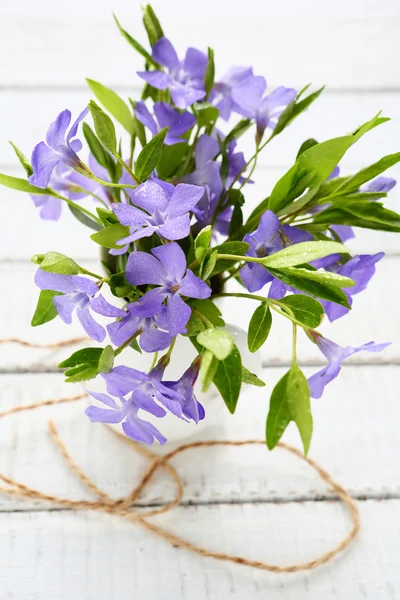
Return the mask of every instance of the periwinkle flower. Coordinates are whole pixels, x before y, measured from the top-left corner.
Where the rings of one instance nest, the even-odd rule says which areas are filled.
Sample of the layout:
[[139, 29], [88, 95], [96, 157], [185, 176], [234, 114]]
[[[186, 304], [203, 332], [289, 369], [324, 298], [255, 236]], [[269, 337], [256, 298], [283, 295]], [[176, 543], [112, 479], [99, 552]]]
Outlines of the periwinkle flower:
[[72, 320], [72, 313], [76, 310], [77, 317], [86, 333], [94, 340], [100, 342], [104, 340], [106, 333], [105, 329], [98, 323], [96, 322], [91, 314], [90, 309], [101, 315], [111, 317], [123, 317], [126, 313], [122, 310], [109, 304], [100, 293], [96, 296], [99, 290], [98, 285], [94, 282], [84, 277], [73, 275], [64, 275], [47, 272], [39, 268], [35, 276], [35, 284], [42, 290], [51, 290], [61, 293], [53, 297], [53, 303], [61, 319], [67, 324], [71, 324]]
[[344, 360], [354, 354], [362, 351], [373, 352], [380, 352], [391, 343], [384, 343], [378, 344], [371, 341], [358, 347], [354, 347], [348, 346], [344, 348], [314, 331], [310, 331], [310, 335], [328, 361], [328, 365], [313, 375], [308, 379], [311, 395], [311, 397], [318, 399], [322, 396], [325, 386], [338, 376], [341, 370], [341, 365]]
[[152, 255], [147, 253], [138, 251], [130, 254], [126, 269], [126, 280], [133, 285], [138, 286], [147, 284], [157, 286], [145, 294], [141, 299], [143, 311], [149, 308], [150, 313], [157, 314], [162, 310], [163, 302], [167, 301], [166, 323], [168, 332], [174, 336], [183, 331], [191, 315], [191, 308], [182, 300], [181, 296], [192, 298], [204, 299], [210, 297], [211, 293], [210, 287], [187, 268], [185, 254], [177, 243], [173, 242], [152, 249]]
[[[247, 163], [246, 162], [243, 152], [239, 151], [235, 151], [237, 144], [236, 140], [233, 139], [230, 143], [227, 150], [227, 154], [228, 170], [226, 179], [225, 184], [225, 188], [228, 190], [235, 180], [240, 184], [244, 183], [246, 179], [243, 175]], [[247, 183], [254, 183], [250, 179]]]
[[[88, 195], [80, 189], [88, 180], [82, 175], [72, 170], [63, 163], [59, 162], [52, 173], [49, 182], [51, 189], [58, 193], [62, 193], [67, 198], [74, 201], [79, 200]], [[45, 220], [58, 220], [61, 214], [63, 201], [61, 199], [51, 195], [36, 195], [32, 194], [31, 197], [36, 207], [40, 208], [40, 217]]]
[[196, 122], [196, 117], [187, 111], [181, 112], [173, 108], [170, 104], [163, 102], [158, 102], [154, 103], [154, 107], [155, 119], [151, 114], [144, 101], [136, 102], [136, 109], [135, 111], [136, 117], [143, 125], [149, 129], [154, 137], [162, 128], [169, 127], [164, 142], [167, 145], [172, 145], [183, 142], [188, 142], [182, 137]]
[[248, 78], [253, 76], [253, 71], [251, 67], [239, 66], [232, 66], [219, 81], [215, 83], [210, 95], [210, 101], [218, 108], [220, 116], [225, 120], [228, 121], [232, 112], [236, 112], [240, 109], [233, 98], [233, 90], [245, 80]]
[[[263, 213], [258, 227], [254, 232], [245, 235], [244, 241], [249, 244], [249, 248], [245, 255], [261, 258], [277, 252], [287, 245], [312, 240], [312, 236], [308, 233], [297, 228], [287, 225], [281, 226], [279, 219], [272, 211], [268, 210]], [[260, 264], [254, 263], [248, 263], [240, 270], [240, 275], [247, 289], [252, 293], [258, 291], [268, 283], [272, 281], [268, 296], [274, 299], [282, 298], [289, 289], [287, 285], [276, 279], [265, 267]]]
[[127, 436], [135, 441], [151, 445], [157, 440], [161, 444], [165, 444], [167, 440], [154, 425], [140, 418], [138, 415], [140, 409], [135, 403], [134, 394], [126, 401], [122, 396], [118, 398], [119, 403], [113, 398], [106, 394], [89, 391], [88, 393], [96, 400], [107, 406], [109, 408], [101, 408], [93, 405], [88, 407], [84, 412], [92, 422], [97, 422], [113, 424], [122, 422], [122, 429]]
[[190, 213], [203, 195], [204, 189], [200, 187], [181, 183], [176, 186], [168, 183], [148, 180], [136, 188], [130, 195], [132, 202], [135, 206], [120, 203], [112, 205], [113, 210], [122, 224], [130, 227], [130, 234], [126, 237], [119, 240], [118, 244], [126, 244], [144, 237], [148, 237], [156, 232], [162, 239], [173, 240], [183, 239], [190, 234]]
[[48, 186], [52, 172], [60, 162], [79, 171], [85, 171], [84, 166], [77, 154], [81, 149], [82, 145], [81, 140], [75, 139], [80, 122], [84, 119], [88, 112], [88, 108], [85, 108], [78, 117], [71, 127], [68, 130], [71, 120], [71, 112], [67, 109], [61, 112], [50, 126], [46, 135], [46, 141], [38, 143], [33, 150], [31, 160], [34, 173], [28, 178], [31, 184], [44, 189]]
[[152, 51], [152, 56], [155, 61], [166, 68], [167, 72], [161, 70], [138, 72], [138, 75], [153, 87], [162, 90], [169, 89], [171, 94], [172, 100], [179, 109], [185, 109], [197, 101], [205, 97], [204, 78], [208, 60], [206, 55], [202, 52], [193, 48], [188, 48], [184, 60], [180, 61], [175, 50], [168, 38], [163, 37], [154, 44]]
[[296, 96], [296, 90], [292, 88], [288, 88], [281, 86], [272, 91], [269, 95], [264, 96], [267, 85], [265, 78], [260, 76], [249, 77], [243, 81], [233, 89], [232, 96], [239, 108], [239, 112], [246, 117], [255, 120], [257, 125], [257, 140], [261, 140], [264, 132], [267, 127], [273, 130], [276, 125], [281, 114], [286, 107]]
[[185, 420], [183, 413], [182, 405], [184, 402], [184, 398], [179, 392], [168, 387], [161, 381], [165, 370], [165, 364], [160, 362], [147, 374], [142, 372], [125, 366], [119, 366], [115, 367], [107, 374], [102, 374], [107, 386], [108, 393], [114, 396], [121, 397], [126, 395], [132, 392], [134, 401], [137, 407], [146, 410], [157, 417], [162, 417], [166, 415], [165, 408], [176, 416]]
[[396, 185], [397, 181], [393, 178], [383, 176], [379, 176], [369, 182], [360, 187], [360, 192], [369, 192], [388, 193]]
[[195, 361], [185, 372], [178, 381], [174, 382], [170, 381], [163, 381], [164, 385], [177, 392], [183, 397], [182, 408], [183, 416], [194, 421], [196, 424], [205, 417], [205, 413], [204, 408], [197, 399], [194, 392], [194, 388], [199, 372], [200, 363]]
[[[369, 282], [375, 273], [375, 264], [383, 258], [384, 252], [373, 255], [358, 255], [353, 257], [341, 266], [337, 261], [340, 257], [336, 254], [319, 261], [314, 261], [313, 265], [319, 267], [323, 266], [326, 270], [337, 273], [343, 276], [348, 277], [354, 281], [356, 285], [346, 288], [342, 288], [347, 297], [350, 307], [353, 302], [353, 296], [365, 290]], [[322, 300], [321, 302], [324, 306], [326, 315], [331, 322], [343, 316], [349, 312], [349, 309], [341, 305], [331, 302]]]
[[137, 332], [140, 331], [140, 335], [139, 339], [141, 348], [146, 352], [157, 352], [165, 349], [171, 344], [173, 337], [168, 330], [168, 323], [166, 314], [167, 308], [163, 305], [160, 311], [160, 305], [157, 299], [155, 303], [147, 302], [145, 295], [137, 301], [126, 305], [126, 312], [124, 317], [107, 326], [107, 330], [111, 340], [114, 345], [119, 346], [124, 343]]

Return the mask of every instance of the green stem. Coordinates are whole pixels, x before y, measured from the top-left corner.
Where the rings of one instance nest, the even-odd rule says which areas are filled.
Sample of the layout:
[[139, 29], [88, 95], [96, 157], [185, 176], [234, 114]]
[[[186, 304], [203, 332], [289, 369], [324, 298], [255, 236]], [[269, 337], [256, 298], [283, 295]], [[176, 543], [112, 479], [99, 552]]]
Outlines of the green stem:
[[82, 267], [80, 267], [81, 273], [91, 276], [99, 280], [105, 281], [109, 278], [104, 278]]
[[[130, 167], [125, 162], [119, 155], [118, 153], [114, 153], [114, 155], [117, 160], [121, 165], [128, 173], [136, 183], [137, 184], [139, 184], [139, 182], [137, 178]], [[123, 186], [126, 187], [130, 187], [128, 186]], [[113, 184], [114, 186], [116, 185], [114, 184]]]
[[141, 329], [139, 329], [136, 333], [131, 336], [130, 338], [115, 350], [115, 356], [117, 356], [128, 346], [140, 335], [141, 331]]
[[231, 260], [236, 262], [241, 261], [258, 263], [262, 262], [263, 258], [258, 258], [256, 257], [236, 255], [226, 254], [217, 254], [217, 260], [220, 259]]
[[158, 356], [159, 354], [160, 353], [156, 352], [155, 351], [152, 363], [150, 367], [150, 371], [151, 370], [156, 366], [158, 360]]
[[102, 225], [102, 221], [95, 215], [88, 210], [76, 203], [61, 195], [57, 193], [52, 194], [58, 198], [65, 202], [77, 210], [85, 214], [95, 221]]
[[127, 189], [136, 189], [138, 185], [123, 184], [115, 183], [104, 181], [95, 176], [92, 172], [91, 174], [91, 178], [96, 181], [102, 185], [106, 187], [114, 188]]
[[[201, 313], [195, 309], [193, 308], [192, 307], [192, 312], [202, 320], [208, 328], [212, 328], [214, 327], [212, 323]], [[217, 295], [213, 295], [213, 297], [223, 296], [227, 294], [215, 294]]]

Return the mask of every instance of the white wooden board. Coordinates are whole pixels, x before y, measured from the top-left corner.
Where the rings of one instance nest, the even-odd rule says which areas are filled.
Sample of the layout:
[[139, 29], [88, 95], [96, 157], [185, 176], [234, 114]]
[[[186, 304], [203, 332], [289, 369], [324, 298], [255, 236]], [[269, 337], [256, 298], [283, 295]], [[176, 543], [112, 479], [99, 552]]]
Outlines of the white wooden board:
[[[203, 600], [207, 598], [238, 599], [298, 600], [302, 598], [396, 600], [400, 586], [398, 552], [400, 500], [384, 502], [368, 501], [360, 504], [362, 528], [359, 538], [340, 558], [316, 571], [291, 575], [276, 575], [198, 557], [173, 547], [137, 527], [107, 516], [64, 512], [2, 514], [0, 518], [0, 574], [3, 598], [22, 600], [70, 600], [75, 597], [90, 600], [107, 600], [111, 598], [136, 597], [145, 600], [178, 598], [182, 600]], [[343, 509], [338, 503], [292, 503], [283, 505], [257, 504], [183, 507], [157, 521], [189, 539], [214, 549], [262, 559], [281, 564], [310, 559], [332, 547], [345, 532], [348, 525]]]
[[[399, 467], [397, 457], [400, 450], [398, 423], [400, 412], [397, 392], [400, 374], [399, 366], [348, 366], [343, 369], [339, 378], [328, 387], [322, 399], [311, 401], [314, 420], [314, 434], [310, 454], [355, 496], [371, 498], [399, 497], [400, 491]], [[1, 432], [0, 471], [42, 491], [76, 499], [88, 496], [68, 470], [47, 434], [47, 422], [50, 418], [58, 424], [60, 434], [77, 463], [102, 487], [115, 498], [125, 495], [134, 487], [146, 463], [102, 425], [90, 423], [83, 413], [87, 403], [83, 401], [5, 417], [0, 424]], [[331, 492], [312, 469], [297, 458], [280, 449], [271, 453], [263, 445], [237, 448], [219, 447], [189, 451], [173, 460], [185, 482], [184, 503], [279, 501], [332, 498]], [[229, 414], [220, 398], [206, 405], [207, 419], [199, 426], [177, 423], [177, 435], [185, 442], [193, 439], [230, 440], [263, 439], [271, 389], [287, 369], [281, 368], [265, 368], [261, 375], [268, 384], [265, 388], [244, 387], [235, 416]], [[63, 383], [62, 375], [0, 375], [0, 406], [2, 410], [42, 400], [79, 393], [82, 388]], [[161, 471], [140, 500], [141, 504], [162, 503], [174, 496], [174, 485]], [[0, 496], [0, 510], [31, 509], [43, 508], [43, 503], [36, 501], [23, 501]], [[299, 448], [300, 442], [296, 427], [290, 426], [283, 439]], [[169, 443], [165, 450], [155, 446], [154, 451], [164, 452], [175, 446]], [[304, 371], [308, 377], [316, 369], [308, 367]], [[157, 426], [163, 431], [163, 420], [157, 420]]]

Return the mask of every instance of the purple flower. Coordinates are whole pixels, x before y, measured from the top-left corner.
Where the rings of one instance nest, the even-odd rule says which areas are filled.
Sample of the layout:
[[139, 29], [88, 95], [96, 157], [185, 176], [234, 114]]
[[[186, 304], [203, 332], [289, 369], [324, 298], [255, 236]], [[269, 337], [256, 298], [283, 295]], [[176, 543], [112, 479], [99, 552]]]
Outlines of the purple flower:
[[132, 202], [135, 206], [120, 203], [112, 205], [113, 210], [122, 224], [130, 227], [130, 235], [119, 240], [118, 244], [125, 244], [156, 233], [161, 237], [168, 240], [176, 240], [185, 238], [190, 232], [190, 212], [199, 201], [203, 194], [203, 188], [191, 185], [183, 184], [173, 185], [165, 182], [161, 184], [155, 181], [148, 180], [136, 188], [130, 195]]
[[154, 107], [155, 119], [151, 114], [143, 101], [136, 102], [136, 117], [143, 125], [149, 129], [154, 136], [163, 128], [168, 127], [168, 131], [164, 141], [165, 145], [172, 145], [188, 141], [180, 137], [184, 134], [196, 123], [196, 118], [187, 111], [181, 112], [175, 109], [167, 103], [163, 102], [155, 102]]
[[178, 108], [184, 109], [201, 99], [205, 97], [204, 78], [207, 65], [207, 56], [202, 52], [193, 48], [189, 48], [186, 53], [184, 61], [180, 61], [174, 48], [171, 43], [167, 38], [163, 37], [156, 42], [152, 49], [152, 56], [155, 61], [166, 68], [167, 72], [159, 70], [153, 71], [138, 72], [138, 75], [153, 87], [160, 90], [170, 89], [172, 100]]
[[[225, 188], [228, 189], [233, 183], [237, 179], [238, 183], [241, 184], [245, 182], [246, 178], [242, 176], [238, 177], [239, 174], [243, 173], [245, 169], [246, 163], [243, 152], [235, 152], [237, 144], [236, 140], [232, 140], [228, 147], [227, 156], [228, 166], [228, 170], [227, 177], [225, 183]], [[250, 179], [247, 183], [254, 183]]]
[[[247, 242], [250, 247], [245, 255], [261, 258], [267, 256], [276, 252], [288, 245], [311, 240], [312, 236], [308, 233], [297, 228], [287, 225], [281, 226], [278, 218], [272, 211], [268, 210], [262, 214], [258, 228], [252, 234], [246, 234], [243, 241]], [[269, 297], [275, 299], [282, 298], [289, 289], [289, 286], [276, 279], [264, 266], [256, 263], [248, 263], [241, 269], [240, 274], [244, 284], [249, 292], [253, 293], [261, 289], [267, 283], [272, 282], [269, 292]]]
[[88, 108], [85, 108], [68, 131], [68, 129], [71, 119], [71, 112], [67, 109], [61, 112], [50, 126], [46, 135], [46, 142], [41, 142], [34, 147], [31, 160], [34, 173], [28, 178], [31, 184], [44, 189], [48, 186], [52, 172], [59, 162], [78, 170], [84, 170], [84, 166], [77, 155], [77, 152], [81, 150], [82, 144], [79, 139], [74, 139], [77, 133], [79, 123], [84, 119], [88, 112]]
[[200, 363], [195, 361], [185, 372], [177, 382], [164, 381], [164, 385], [177, 392], [183, 397], [182, 407], [183, 415], [189, 419], [192, 419], [196, 424], [205, 417], [204, 407], [199, 403], [194, 393], [194, 388], [199, 372]]
[[166, 415], [164, 407], [176, 416], [185, 420], [182, 407], [185, 402], [184, 398], [179, 392], [168, 387], [161, 381], [166, 366], [160, 362], [147, 374], [137, 370], [123, 366], [114, 367], [108, 374], [102, 374], [107, 386], [107, 392], [114, 396], [121, 397], [132, 392], [134, 401], [137, 407], [146, 410], [157, 417], [162, 417]]
[[[60, 161], [50, 176], [50, 186], [52, 190], [62, 194], [69, 199], [76, 201], [88, 195], [78, 189], [83, 185], [83, 180], [89, 181], [81, 175], [73, 171]], [[40, 208], [40, 217], [45, 220], [58, 220], [61, 214], [62, 206], [62, 200], [56, 197], [49, 195], [33, 195], [32, 193], [31, 197], [36, 207]]]
[[255, 119], [257, 124], [257, 139], [261, 139], [266, 128], [274, 129], [281, 114], [286, 107], [296, 97], [296, 90], [291, 88], [279, 87], [263, 98], [267, 85], [266, 81], [264, 77], [256, 76], [254, 77], [249, 77], [243, 81], [233, 89], [232, 96], [239, 108], [239, 112], [244, 116], [251, 119]]
[[326, 338], [314, 331], [310, 331], [310, 334], [321, 351], [328, 361], [328, 365], [318, 372], [313, 375], [308, 379], [311, 395], [314, 398], [319, 398], [322, 396], [325, 386], [339, 375], [341, 368], [341, 363], [350, 356], [361, 351], [376, 352], [380, 352], [391, 343], [385, 343], [377, 344], [373, 342], [369, 342], [359, 347], [352, 347], [350, 346], [343, 348], [332, 341]]
[[157, 352], [165, 349], [171, 344], [173, 337], [168, 331], [168, 323], [166, 314], [167, 308], [163, 305], [160, 310], [159, 302], [154, 306], [151, 302], [147, 303], [146, 296], [135, 302], [131, 303], [126, 306], [127, 312], [123, 318], [107, 326], [107, 330], [111, 340], [114, 345], [119, 346], [126, 342], [133, 335], [140, 330], [140, 346], [146, 352]]
[[218, 109], [221, 117], [228, 122], [232, 112], [238, 112], [240, 109], [233, 98], [233, 90], [245, 80], [250, 77], [253, 77], [253, 72], [251, 67], [234, 66], [230, 68], [226, 74], [221, 78], [219, 82], [215, 83], [210, 96], [210, 101], [213, 102]]
[[183, 331], [191, 313], [190, 307], [182, 300], [181, 296], [203, 299], [211, 296], [211, 289], [206, 283], [193, 274], [191, 270], [187, 269], [185, 254], [178, 244], [174, 242], [151, 249], [153, 255], [138, 251], [130, 254], [126, 269], [126, 279], [133, 285], [137, 286], [149, 284], [157, 286], [142, 297], [142, 309], [149, 309], [149, 313], [158, 314], [162, 309], [163, 301], [167, 301], [166, 323], [168, 332], [174, 336]]
[[397, 184], [396, 179], [383, 176], [380, 176], [361, 186], [360, 191], [363, 192], [376, 192], [381, 193], [383, 192], [387, 193]]
[[[339, 257], [335, 254], [320, 260], [324, 261], [324, 265], [319, 261], [314, 261], [313, 265], [319, 267], [323, 266], [329, 271], [334, 272], [351, 279], [355, 282], [355, 286], [343, 289], [347, 297], [350, 307], [353, 301], [352, 297], [366, 289], [367, 285], [372, 277], [375, 273], [375, 264], [383, 258], [384, 252], [373, 255], [356, 255], [344, 264], [340, 265], [337, 261]], [[332, 302], [322, 300], [321, 302], [325, 308], [325, 312], [331, 322], [341, 317], [350, 311], [345, 307]]]
[[96, 283], [83, 277], [74, 275], [62, 275], [48, 272], [38, 269], [35, 276], [35, 283], [42, 290], [52, 290], [62, 294], [53, 297], [53, 303], [61, 319], [67, 324], [71, 324], [72, 320], [72, 313], [76, 309], [77, 316], [83, 328], [90, 337], [100, 343], [104, 340], [106, 333], [105, 329], [93, 319], [89, 309], [101, 315], [111, 317], [121, 317], [125, 316], [125, 312], [109, 304], [100, 293], [96, 298], [95, 296], [99, 289]]
[[199, 222], [199, 227], [201, 228], [210, 223], [211, 223], [222, 192], [222, 182], [220, 174], [220, 164], [214, 160], [215, 156], [219, 153], [219, 146], [217, 140], [210, 136], [204, 134], [199, 137], [196, 145], [195, 154], [195, 160], [196, 170], [183, 178], [183, 181], [203, 187], [203, 194], [193, 211]]
[[119, 404], [114, 399], [105, 394], [92, 392], [87, 392], [94, 398], [110, 408], [102, 408], [95, 406], [91, 406], [86, 409], [85, 413], [89, 418], [93, 422], [111, 423], [113, 424], [122, 422], [122, 427], [125, 434], [130, 438], [136, 441], [145, 443], [149, 445], [153, 444], [154, 440], [158, 440], [160, 444], [164, 444], [167, 440], [157, 429], [156, 427], [147, 421], [141, 419], [138, 415], [139, 407], [135, 404], [134, 395], [133, 393], [129, 400], [125, 400], [122, 396], [118, 398]]

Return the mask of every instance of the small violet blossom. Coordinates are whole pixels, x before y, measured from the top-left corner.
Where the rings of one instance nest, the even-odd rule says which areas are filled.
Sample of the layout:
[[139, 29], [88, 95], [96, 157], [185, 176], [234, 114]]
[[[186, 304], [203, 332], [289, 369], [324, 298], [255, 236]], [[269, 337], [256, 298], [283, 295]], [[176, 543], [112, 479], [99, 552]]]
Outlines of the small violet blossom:
[[138, 72], [138, 75], [153, 87], [162, 90], [169, 89], [170, 91], [172, 100], [179, 109], [184, 109], [190, 106], [197, 101], [205, 98], [204, 78], [208, 60], [206, 55], [202, 52], [193, 48], [189, 48], [186, 53], [184, 60], [180, 61], [174, 48], [171, 43], [167, 38], [163, 37], [156, 42], [152, 49], [152, 56], [155, 61], [167, 69], [167, 73], [161, 70]]
[[180, 112], [172, 107], [167, 103], [163, 102], [156, 102], [154, 105], [155, 118], [153, 117], [143, 101], [136, 102], [136, 117], [143, 125], [149, 129], [154, 137], [162, 128], [169, 127], [164, 142], [167, 145], [172, 145], [183, 142], [188, 142], [182, 137], [196, 122], [196, 117], [187, 111]]
[[328, 365], [318, 372], [313, 375], [308, 379], [311, 395], [311, 397], [318, 399], [322, 396], [325, 386], [338, 376], [341, 370], [341, 363], [347, 358], [354, 354], [362, 351], [373, 352], [380, 352], [391, 343], [384, 343], [378, 344], [373, 342], [369, 342], [359, 347], [353, 347], [349, 346], [344, 348], [314, 331], [309, 331], [312, 338], [328, 361]]
[[34, 173], [28, 178], [31, 184], [44, 189], [48, 186], [51, 175], [56, 166], [61, 162], [68, 166], [81, 171], [86, 169], [77, 154], [82, 148], [81, 140], [75, 139], [80, 122], [84, 119], [88, 112], [88, 108], [85, 108], [78, 117], [68, 131], [71, 119], [71, 112], [67, 109], [61, 112], [50, 126], [46, 135], [46, 141], [36, 145], [33, 151], [31, 160]]
[[[295, 244], [301, 242], [313, 240], [309, 233], [288, 225], [281, 226], [279, 219], [272, 211], [268, 210], [262, 214], [258, 228], [252, 234], [246, 234], [243, 241], [247, 242], [250, 247], [245, 255], [261, 258], [279, 251], [289, 244]], [[274, 277], [265, 267], [260, 264], [254, 263], [247, 263], [240, 271], [241, 278], [248, 291], [252, 293], [258, 291], [266, 284], [271, 282], [271, 284], [268, 296], [274, 299], [281, 299], [290, 288], [285, 284]]]
[[107, 330], [113, 345], [120, 346], [140, 330], [140, 345], [143, 351], [151, 353], [160, 351], [168, 348], [174, 338], [168, 331], [168, 323], [166, 314], [167, 308], [163, 305], [160, 311], [159, 302], [155, 304], [148, 302], [145, 296], [135, 302], [129, 303], [126, 307], [127, 311], [122, 319], [114, 322], [107, 326]]
[[173, 240], [183, 239], [190, 234], [190, 212], [199, 201], [204, 192], [203, 188], [182, 183], [175, 186], [165, 182], [148, 180], [136, 188], [130, 195], [132, 202], [135, 206], [119, 203], [113, 205], [112, 209], [122, 224], [130, 227], [130, 234], [117, 242], [121, 244], [127, 244], [142, 238], [151, 236], [154, 232], [164, 239]]
[[281, 86], [277, 88], [269, 94], [264, 96], [267, 85], [265, 78], [260, 76], [248, 77], [232, 90], [232, 97], [238, 106], [241, 114], [246, 117], [251, 119], [255, 119], [257, 126], [257, 138], [260, 142], [267, 127], [273, 130], [276, 125], [281, 114], [286, 107], [296, 96], [296, 90], [292, 88], [288, 88]]
[[191, 315], [191, 308], [182, 300], [181, 296], [192, 298], [204, 299], [210, 297], [211, 289], [206, 283], [193, 274], [191, 270], [187, 269], [185, 254], [177, 243], [172, 242], [152, 249], [152, 255], [147, 253], [138, 251], [130, 254], [126, 269], [126, 278], [129, 283], [136, 286], [149, 284], [157, 286], [142, 297], [142, 309], [157, 315], [162, 310], [163, 302], [167, 300], [166, 322], [169, 333], [174, 336], [183, 331]]
[[[346, 294], [350, 307], [353, 302], [353, 296], [365, 290], [369, 282], [375, 273], [375, 266], [383, 257], [385, 253], [381, 252], [374, 255], [358, 255], [353, 257], [341, 266], [337, 261], [341, 258], [339, 255], [332, 255], [311, 263], [318, 268], [324, 267], [327, 270], [349, 278], [355, 282], [355, 286], [343, 288], [343, 292]], [[349, 312], [349, 309], [341, 305], [320, 299], [321, 304], [324, 306], [326, 315], [331, 322], [343, 316]]]
[[183, 416], [194, 421], [196, 424], [205, 417], [205, 411], [203, 406], [198, 401], [194, 393], [194, 387], [199, 373], [200, 363], [199, 361], [195, 361], [185, 372], [177, 382], [163, 381], [164, 385], [181, 394], [184, 399], [182, 406]]
[[215, 83], [210, 95], [210, 101], [218, 108], [221, 118], [228, 121], [232, 112], [238, 112], [241, 110], [238, 106], [233, 98], [233, 90], [245, 80], [251, 80], [247, 78], [253, 77], [253, 71], [251, 67], [232, 66], [228, 71], [219, 81]]
[[107, 302], [101, 294], [95, 297], [99, 289], [96, 283], [83, 277], [74, 275], [62, 275], [48, 272], [38, 269], [35, 276], [35, 283], [42, 290], [51, 290], [61, 294], [53, 296], [53, 303], [61, 319], [67, 324], [71, 324], [72, 320], [72, 313], [76, 309], [77, 316], [83, 328], [88, 335], [97, 342], [101, 342], [104, 340], [106, 333], [105, 329], [95, 321], [91, 314], [90, 309], [101, 315], [109, 317], [123, 317], [126, 313], [122, 310], [113, 306]]

